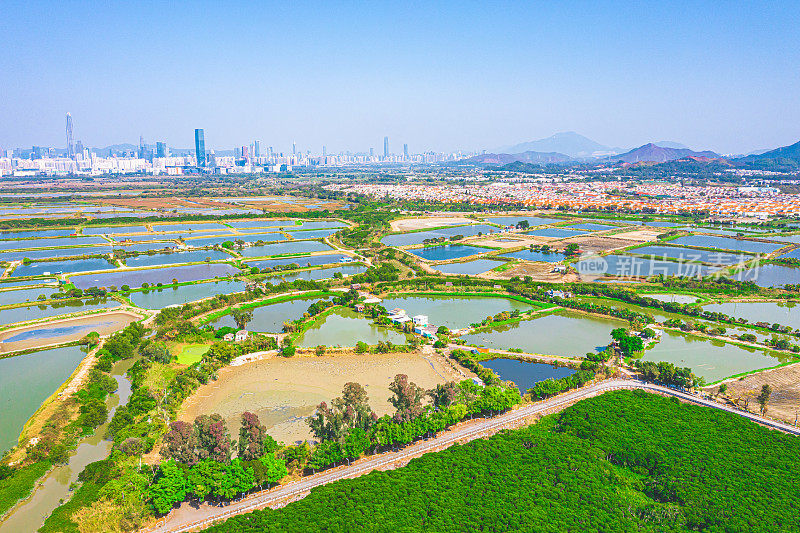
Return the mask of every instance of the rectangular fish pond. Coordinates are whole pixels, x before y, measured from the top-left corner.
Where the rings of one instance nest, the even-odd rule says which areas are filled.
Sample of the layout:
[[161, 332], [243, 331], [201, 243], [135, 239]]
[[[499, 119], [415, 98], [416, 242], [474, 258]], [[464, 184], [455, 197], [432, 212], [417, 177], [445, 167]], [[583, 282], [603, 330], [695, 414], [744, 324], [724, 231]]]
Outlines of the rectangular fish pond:
[[197, 281], [236, 274], [242, 272], [233, 266], [225, 263], [211, 263], [184, 266], [122, 271], [73, 276], [69, 279], [77, 288], [84, 289], [92, 287], [108, 287], [112, 286], [121, 287], [125, 285], [138, 288], [144, 284], [154, 285], [158, 283], [169, 284], [176, 280], [180, 282]]

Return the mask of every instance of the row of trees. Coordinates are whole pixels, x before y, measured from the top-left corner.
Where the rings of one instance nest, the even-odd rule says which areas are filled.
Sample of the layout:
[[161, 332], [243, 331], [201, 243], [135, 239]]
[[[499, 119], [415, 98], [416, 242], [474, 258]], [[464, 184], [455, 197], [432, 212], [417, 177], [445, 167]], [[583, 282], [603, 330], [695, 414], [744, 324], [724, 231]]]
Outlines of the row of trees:
[[[407, 376], [400, 374], [395, 377], [388, 387], [393, 394], [388, 401], [395, 407], [395, 414], [378, 418], [369, 406], [367, 392], [359, 383], [346, 383], [342, 396], [333, 400], [329, 406], [324, 402], [319, 405], [314, 415], [307, 420], [315, 437], [321, 441], [308, 459], [307, 467], [316, 471], [341, 462], [354, 460], [365, 452], [408, 444], [421, 437], [436, 433], [470, 416], [505, 411], [521, 401], [519, 391], [514, 387], [486, 386], [480, 387], [467, 380], [460, 383], [448, 382], [428, 391], [409, 381]], [[430, 398], [430, 404], [423, 403], [426, 398]]]
[[641, 376], [644, 380], [681, 388], [686, 389], [702, 386], [704, 382], [702, 378], [694, 375], [691, 369], [687, 367], [678, 367], [671, 363], [667, 362], [658, 362], [635, 360], [634, 367], [639, 371]]

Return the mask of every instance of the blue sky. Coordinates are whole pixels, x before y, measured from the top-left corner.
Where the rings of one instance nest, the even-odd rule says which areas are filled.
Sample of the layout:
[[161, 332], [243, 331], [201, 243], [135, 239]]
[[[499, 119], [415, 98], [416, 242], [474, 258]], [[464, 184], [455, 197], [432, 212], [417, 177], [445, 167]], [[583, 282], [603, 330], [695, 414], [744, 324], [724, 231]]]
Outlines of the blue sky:
[[800, 140], [800, 32], [796, 31], [800, 2], [467, 2], [408, 3], [388, 2], [192, 2], [16, 2], [4, 0], [0, 28], [0, 147], [64, 144], [64, 113], [72, 112], [76, 139], [95, 147], [113, 143], [164, 140], [171, 146], [190, 147], [194, 127], [204, 127], [209, 148], [227, 149], [259, 139], [281, 151], [289, 151], [293, 139], [301, 150], [382, 150], [383, 135], [388, 135], [394, 152], [407, 142], [412, 153], [424, 150], [487, 149], [544, 137], [571, 129], [609, 146], [628, 147], [661, 140], [676, 140], [695, 148], [730, 153], [786, 145]]

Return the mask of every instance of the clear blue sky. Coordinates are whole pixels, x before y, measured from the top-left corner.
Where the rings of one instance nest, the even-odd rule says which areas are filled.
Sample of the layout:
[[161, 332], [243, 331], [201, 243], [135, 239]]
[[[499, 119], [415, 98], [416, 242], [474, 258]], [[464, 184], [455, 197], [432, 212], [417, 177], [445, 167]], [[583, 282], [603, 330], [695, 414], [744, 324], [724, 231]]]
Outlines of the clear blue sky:
[[441, 2], [437, 3], [235, 2], [49, 2], [4, 0], [0, 22], [0, 147], [64, 144], [64, 113], [72, 112], [76, 138], [93, 147], [115, 143], [163, 140], [176, 147], [191, 147], [194, 127], [205, 127], [207, 147], [227, 149], [259, 139], [281, 151], [288, 151], [294, 139], [301, 150], [382, 150], [383, 135], [389, 135], [393, 152], [408, 142], [411, 151], [495, 148], [572, 129], [608, 146], [631, 147], [650, 141], [676, 140], [695, 148], [738, 153], [800, 141], [800, 2], [567, 2]]

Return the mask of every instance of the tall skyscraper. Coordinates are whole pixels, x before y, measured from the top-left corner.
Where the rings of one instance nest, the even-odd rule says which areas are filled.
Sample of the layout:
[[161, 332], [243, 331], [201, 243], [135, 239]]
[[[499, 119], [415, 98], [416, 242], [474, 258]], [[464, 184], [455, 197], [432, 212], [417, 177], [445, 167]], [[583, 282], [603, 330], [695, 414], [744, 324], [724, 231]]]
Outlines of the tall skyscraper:
[[369, 150], [369, 155], [371, 158], [374, 157], [374, 148], [371, 147]]
[[73, 158], [74, 154], [73, 133], [73, 123], [71, 115], [68, 111], [66, 117], [66, 130], [67, 152], [67, 157]]
[[323, 145], [322, 150], [322, 154], [323, 158], [326, 157], [327, 153], [326, 151], [326, 147], [327, 146]]
[[253, 157], [258, 158], [262, 157], [261, 156], [261, 141], [257, 140], [254, 141]]
[[140, 135], [138, 157], [142, 159], [146, 159], [145, 146], [143, 135]]
[[204, 129], [195, 129], [195, 144], [197, 164], [198, 167], [206, 167], [206, 155], [204, 137]]
[[389, 155], [389, 141], [388, 136], [384, 136], [384, 159], [388, 159]]
[[408, 159], [409, 157], [408, 148], [408, 144], [406, 143], [404, 143], [403, 148], [403, 154], [405, 159]]
[[167, 146], [165, 142], [157, 142], [156, 145], [156, 157], [161, 158], [163, 158], [168, 157], [168, 153]]
[[296, 144], [293, 140], [292, 147], [292, 154], [295, 155], [296, 155]]

